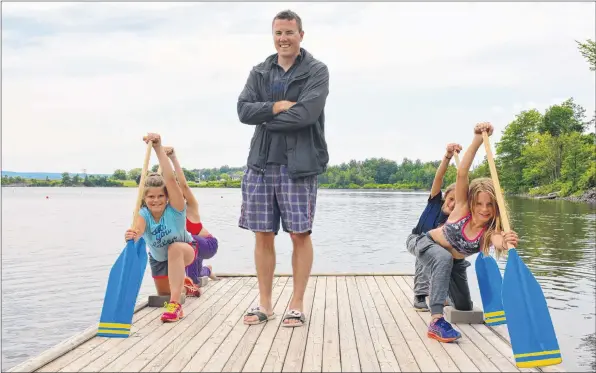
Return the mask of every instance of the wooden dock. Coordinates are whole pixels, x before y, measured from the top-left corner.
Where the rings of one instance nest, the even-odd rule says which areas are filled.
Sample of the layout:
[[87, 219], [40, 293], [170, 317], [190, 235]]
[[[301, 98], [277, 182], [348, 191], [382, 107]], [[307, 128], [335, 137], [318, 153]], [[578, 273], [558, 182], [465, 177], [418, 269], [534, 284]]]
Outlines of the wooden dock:
[[314, 275], [310, 278], [305, 297], [306, 326], [294, 328], [282, 328], [280, 324], [292, 294], [292, 278], [284, 275], [274, 277], [273, 302], [277, 319], [255, 326], [245, 326], [241, 321], [247, 309], [258, 302], [258, 289], [256, 276], [223, 277], [220, 281], [209, 281], [201, 298], [188, 298], [184, 304], [185, 318], [176, 323], [162, 323], [159, 318], [164, 309], [139, 305], [133, 319], [131, 335], [126, 339], [95, 337], [96, 326], [13, 368], [11, 372], [139, 372], [143, 371], [188, 372], [424, 372], [477, 372], [562, 371], [558, 366], [538, 369], [517, 369], [514, 363], [505, 325], [501, 329], [483, 325], [458, 324], [454, 325], [463, 335], [456, 343], [444, 344], [426, 337], [430, 314], [416, 312], [412, 307], [413, 277], [401, 275]]

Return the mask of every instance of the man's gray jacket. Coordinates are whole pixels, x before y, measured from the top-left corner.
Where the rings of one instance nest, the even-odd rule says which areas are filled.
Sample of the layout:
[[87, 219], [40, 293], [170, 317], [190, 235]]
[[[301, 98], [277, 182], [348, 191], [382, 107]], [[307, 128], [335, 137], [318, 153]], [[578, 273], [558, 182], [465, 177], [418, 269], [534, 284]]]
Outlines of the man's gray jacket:
[[278, 54], [273, 54], [263, 62], [253, 67], [243, 90], [238, 98], [237, 109], [239, 118], [242, 123], [256, 126], [247, 160], [247, 166], [255, 171], [265, 172], [271, 138], [275, 136], [285, 136], [288, 173], [291, 179], [320, 174], [325, 172], [329, 159], [324, 133], [324, 109], [329, 90], [329, 74], [327, 66], [313, 57], [310, 53], [301, 48], [303, 58], [289, 82], [284, 95], [285, 100], [296, 102], [290, 109], [274, 115], [269, 71]]

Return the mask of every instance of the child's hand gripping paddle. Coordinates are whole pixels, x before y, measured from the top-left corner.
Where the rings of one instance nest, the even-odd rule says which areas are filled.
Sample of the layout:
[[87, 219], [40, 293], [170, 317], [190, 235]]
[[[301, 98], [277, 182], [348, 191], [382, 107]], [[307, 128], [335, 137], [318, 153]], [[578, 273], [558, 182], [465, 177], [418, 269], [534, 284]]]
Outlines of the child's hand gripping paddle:
[[[562, 359], [555, 331], [552, 322], [545, 297], [539, 284], [526, 265], [522, 261], [514, 247], [509, 247], [506, 268], [503, 278], [502, 293], [502, 300], [507, 320], [508, 329], [515, 361], [518, 368], [527, 368], [560, 364]], [[482, 132], [488, 162], [494, 186], [502, 224], [504, 231], [511, 231], [502, 193], [487, 133]]]
[[[141, 236], [136, 243], [130, 239], [113, 266], [110, 272], [98, 329], [97, 336], [116, 338], [127, 338], [130, 334], [130, 330], [136, 302], [144, 275], [148, 259], [144, 240]], [[144, 192], [144, 185], [149, 163], [152, 147], [152, 142], [148, 143], [146, 151], [133, 218], [133, 227], [139, 212]]]

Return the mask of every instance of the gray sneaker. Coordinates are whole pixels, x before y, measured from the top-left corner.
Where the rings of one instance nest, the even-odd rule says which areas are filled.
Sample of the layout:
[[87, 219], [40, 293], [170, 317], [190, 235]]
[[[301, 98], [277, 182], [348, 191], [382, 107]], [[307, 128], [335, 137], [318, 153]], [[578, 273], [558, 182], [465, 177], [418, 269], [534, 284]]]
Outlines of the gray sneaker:
[[428, 306], [426, 302], [426, 296], [424, 295], [414, 296], [413, 308], [414, 306], [415, 311], [420, 312], [428, 312], [429, 310]]

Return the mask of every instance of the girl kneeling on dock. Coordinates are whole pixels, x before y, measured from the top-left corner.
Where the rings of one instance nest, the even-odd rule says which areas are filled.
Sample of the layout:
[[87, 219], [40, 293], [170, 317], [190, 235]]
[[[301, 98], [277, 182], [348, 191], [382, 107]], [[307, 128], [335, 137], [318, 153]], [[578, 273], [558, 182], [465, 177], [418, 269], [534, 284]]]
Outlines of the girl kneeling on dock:
[[[132, 229], [128, 229], [125, 234], [125, 240], [135, 239], [135, 242], [142, 235], [149, 249], [149, 260], [152, 273], [155, 280], [158, 293], [170, 293], [170, 302], [165, 305], [166, 311], [161, 315], [161, 320], [165, 322], [177, 321], [184, 316], [180, 300], [183, 289], [185, 274], [185, 267], [193, 262], [195, 255], [193, 248], [190, 244], [193, 240], [191, 235], [185, 230], [186, 214], [186, 204], [181, 190], [175, 178], [173, 170], [161, 144], [161, 139], [158, 134], [150, 133], [142, 139], [147, 143], [152, 142], [163, 172], [163, 176], [158, 173], [152, 173], [146, 178], [144, 192], [143, 205]], [[169, 291], [165, 292], [164, 286], [159, 279], [167, 276]]]
[[201, 278], [208, 277], [213, 280], [217, 279], [210, 265], [203, 266], [203, 260], [212, 258], [217, 253], [218, 247], [218, 240], [203, 226], [199, 212], [199, 204], [188, 184], [173, 147], [164, 147], [165, 152], [172, 162], [178, 181], [180, 187], [187, 205], [186, 230], [192, 235], [195, 254], [195, 259], [186, 269], [186, 275], [188, 276], [185, 281], [191, 280], [192, 284], [184, 283], [188, 293], [193, 292], [197, 289], [196, 285], [201, 284]]
[[[414, 254], [414, 245], [418, 236], [426, 234], [430, 230], [441, 226], [447, 219], [450, 214], [453, 210], [455, 203], [455, 183], [448, 186], [443, 195], [441, 188], [445, 174], [449, 166], [450, 161], [454, 154], [460, 152], [462, 148], [459, 144], [451, 143], [446, 146], [446, 152], [435, 174], [429, 197], [425, 208], [420, 217], [418, 222], [406, 240], [406, 246], [409, 252]], [[421, 262], [416, 258], [415, 265], [414, 288], [414, 299], [413, 303], [415, 311], [429, 311], [426, 300], [429, 294], [429, 281]], [[464, 265], [463, 270], [467, 268]]]
[[[517, 234], [513, 231], [501, 233], [500, 214], [496, 200], [494, 186], [490, 178], [481, 178], [468, 182], [469, 169], [479, 147], [483, 142], [482, 134], [485, 130], [490, 137], [494, 129], [490, 123], [478, 123], [474, 129], [474, 139], [465, 154], [457, 171], [455, 191], [455, 206], [444, 225], [429, 231], [424, 235], [419, 236], [414, 244], [414, 253], [430, 276], [430, 306], [432, 319], [428, 328], [428, 337], [444, 342], [452, 342], [460, 338], [461, 334], [452, 327], [443, 317], [444, 302], [448, 295], [454, 260], [460, 260], [482, 251], [487, 256], [491, 242], [498, 252], [505, 251], [508, 244], [517, 246]], [[461, 294], [469, 294], [467, 278], [458, 284]]]

